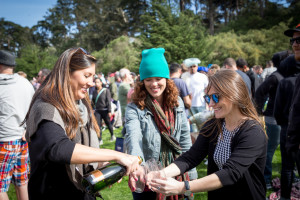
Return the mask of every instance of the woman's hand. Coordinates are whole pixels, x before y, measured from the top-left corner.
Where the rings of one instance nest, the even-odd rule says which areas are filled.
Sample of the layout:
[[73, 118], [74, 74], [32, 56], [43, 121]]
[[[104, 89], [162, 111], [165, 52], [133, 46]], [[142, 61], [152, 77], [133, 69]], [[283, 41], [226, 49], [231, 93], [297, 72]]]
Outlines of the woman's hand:
[[183, 194], [185, 191], [185, 187], [184, 182], [180, 182], [178, 181], [173, 178], [167, 178], [166, 180], [160, 179], [152, 179], [149, 183], [148, 185], [151, 190], [157, 193], [161, 193], [170, 196], [168, 195]]
[[128, 183], [128, 185], [132, 192], [136, 190], [136, 182], [139, 180], [144, 183], [146, 182], [145, 177], [146, 174], [145, 173], [144, 167], [140, 166], [139, 165], [138, 170], [134, 171], [135, 172], [130, 173]]
[[139, 166], [140, 159], [136, 156], [129, 155], [127, 154], [123, 154], [123, 156], [119, 157], [121, 158], [116, 161], [116, 162], [126, 167], [127, 169], [126, 175], [128, 175], [133, 172], [137, 170], [138, 170]]
[[98, 168], [102, 168], [108, 165], [109, 164], [111, 163], [109, 162], [98, 162]]
[[166, 176], [164, 171], [162, 170], [158, 170], [160, 171], [152, 171], [148, 173], [145, 177], [146, 181], [146, 183], [150, 188], [150, 185], [149, 185], [152, 181], [153, 179], [157, 179], [166, 180]]

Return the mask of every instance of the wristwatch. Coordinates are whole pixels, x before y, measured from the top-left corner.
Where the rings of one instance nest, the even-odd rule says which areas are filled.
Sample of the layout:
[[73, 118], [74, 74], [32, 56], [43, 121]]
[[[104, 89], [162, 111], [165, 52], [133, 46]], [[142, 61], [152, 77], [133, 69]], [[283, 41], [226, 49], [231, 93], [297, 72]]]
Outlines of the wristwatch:
[[190, 189], [189, 181], [184, 181], [185, 185], [185, 189], [186, 189], [184, 193], [184, 196], [190, 197], [192, 193]]

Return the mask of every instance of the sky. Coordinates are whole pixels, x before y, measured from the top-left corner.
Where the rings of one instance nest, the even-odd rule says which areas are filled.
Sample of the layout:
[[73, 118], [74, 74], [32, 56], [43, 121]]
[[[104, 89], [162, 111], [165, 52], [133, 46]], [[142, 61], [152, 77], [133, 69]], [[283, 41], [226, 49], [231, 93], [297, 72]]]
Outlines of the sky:
[[37, 24], [37, 22], [44, 19], [43, 16], [45, 16], [48, 9], [54, 7], [54, 4], [55, 6], [57, 0], [0, 0], [0, 18], [4, 18], [7, 21], [11, 21], [24, 27], [26, 26], [31, 28], [33, 26]]

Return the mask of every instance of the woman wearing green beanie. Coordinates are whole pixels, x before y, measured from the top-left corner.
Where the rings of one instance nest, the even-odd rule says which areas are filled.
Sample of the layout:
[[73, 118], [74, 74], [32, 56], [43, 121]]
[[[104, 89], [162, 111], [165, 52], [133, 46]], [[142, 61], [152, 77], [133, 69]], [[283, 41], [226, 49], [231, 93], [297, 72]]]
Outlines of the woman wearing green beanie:
[[[163, 167], [170, 165], [181, 153], [189, 150], [192, 144], [185, 113], [183, 101], [178, 96], [178, 91], [176, 86], [173, 81], [169, 79], [169, 70], [167, 62], [164, 56], [165, 49], [161, 48], [147, 49], [142, 51], [142, 58], [139, 69], [140, 75], [140, 80], [136, 83], [132, 97], [132, 103], [128, 104], [125, 115], [125, 129], [126, 127], [125, 143], [128, 153], [132, 155], [137, 155], [142, 157], [145, 162], [153, 157], [156, 161], [160, 161]], [[146, 187], [143, 193], [132, 192], [134, 200], [159, 199], [164, 199], [164, 195], [154, 193]], [[182, 181], [197, 178], [197, 173], [194, 167], [189, 173], [177, 177], [177, 179]], [[136, 177], [132, 175], [129, 181], [129, 185], [132, 191], [136, 189], [135, 181]], [[184, 197], [179, 195], [179, 199]]]

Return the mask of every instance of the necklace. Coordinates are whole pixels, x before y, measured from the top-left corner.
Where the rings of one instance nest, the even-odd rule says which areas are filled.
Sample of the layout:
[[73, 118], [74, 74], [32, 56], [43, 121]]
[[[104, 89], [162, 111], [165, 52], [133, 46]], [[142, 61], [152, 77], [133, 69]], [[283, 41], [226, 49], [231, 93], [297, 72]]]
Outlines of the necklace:
[[241, 125], [247, 120], [248, 120], [248, 117], [244, 118], [239, 119], [236, 123], [233, 123], [233, 125], [230, 125], [226, 124], [226, 120], [225, 123], [225, 128], [229, 131], [233, 131], [239, 128], [240, 128]]

